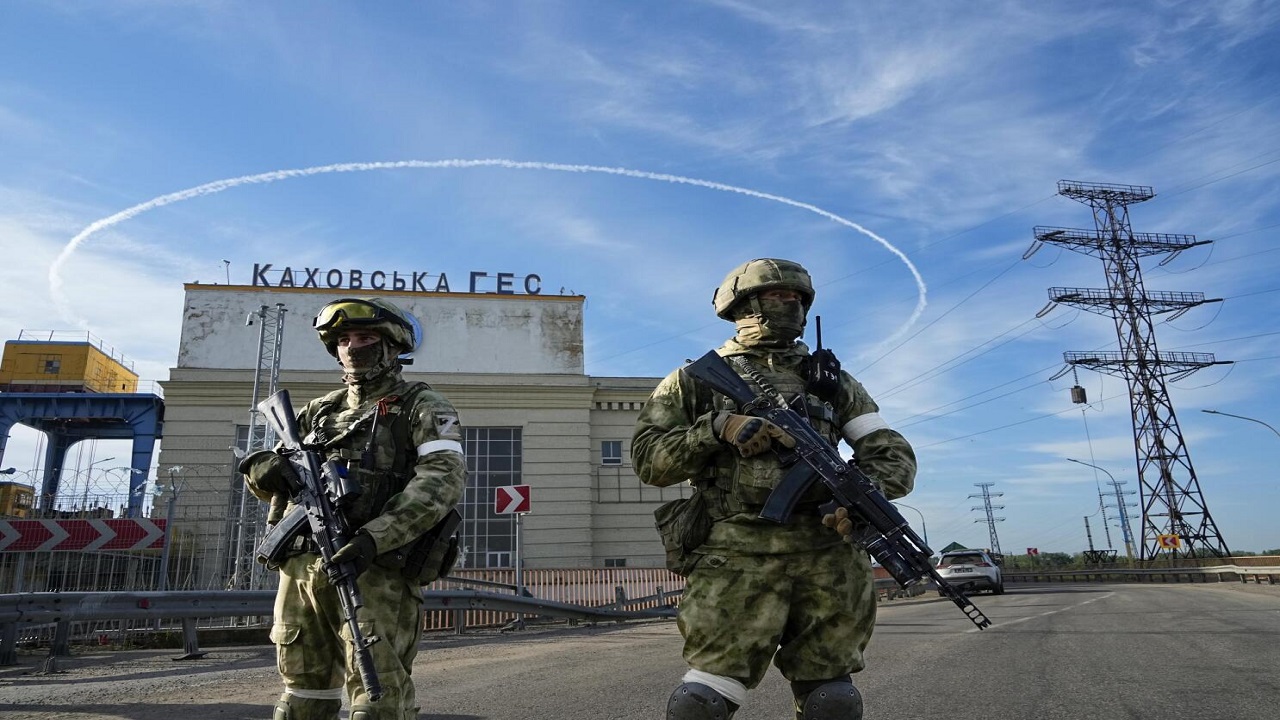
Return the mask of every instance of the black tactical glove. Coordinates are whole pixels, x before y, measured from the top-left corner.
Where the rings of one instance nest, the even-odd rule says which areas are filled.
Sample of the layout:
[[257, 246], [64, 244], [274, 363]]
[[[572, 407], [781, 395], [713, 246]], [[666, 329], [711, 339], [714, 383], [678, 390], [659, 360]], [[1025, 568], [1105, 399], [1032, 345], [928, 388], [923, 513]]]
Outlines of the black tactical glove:
[[294, 489], [300, 485], [300, 480], [288, 461], [273, 451], [259, 450], [246, 456], [237, 466], [237, 470], [246, 476], [246, 484], [252, 493], [261, 500], [268, 501], [276, 494], [291, 495]]
[[783, 430], [767, 420], [751, 416], [730, 413], [726, 411], [721, 413], [714, 418], [712, 425], [713, 430], [720, 439], [736, 447], [743, 457], [751, 457], [769, 450], [772, 440], [776, 440], [781, 444], [789, 448], [795, 447], [795, 440]]
[[335, 569], [339, 565], [346, 563], [351, 563], [357, 577], [370, 567], [377, 554], [376, 543], [370, 535], [363, 533], [357, 533], [351, 540], [333, 555], [330, 566]]
[[852, 536], [854, 529], [854, 524], [849, 515], [848, 509], [842, 506], [836, 508], [834, 513], [825, 514], [822, 519], [822, 523], [826, 526], [834, 529], [846, 540], [852, 540]]

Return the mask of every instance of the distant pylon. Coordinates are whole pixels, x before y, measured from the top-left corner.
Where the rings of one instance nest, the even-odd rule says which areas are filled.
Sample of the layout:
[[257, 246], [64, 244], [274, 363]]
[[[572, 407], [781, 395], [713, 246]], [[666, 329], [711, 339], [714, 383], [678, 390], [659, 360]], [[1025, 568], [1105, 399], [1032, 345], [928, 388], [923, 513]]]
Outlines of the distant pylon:
[[990, 488], [995, 483], [975, 483], [976, 486], [981, 488], [981, 494], [970, 494], [969, 498], [983, 498], [983, 506], [975, 506], [971, 510], [983, 510], [985, 517], [974, 522], [984, 522], [988, 523], [990, 551], [998, 555], [1003, 555], [999, 542], [995, 523], [1006, 519], [1002, 517], [995, 517], [993, 511], [1005, 509], [1002, 505], [995, 506], [991, 504], [992, 497], [1001, 497], [1004, 493], [991, 493]]
[[1129, 389], [1138, 475], [1142, 493], [1143, 518], [1142, 559], [1185, 556], [1231, 555], [1207, 508], [1166, 388], [1166, 379], [1177, 380], [1209, 365], [1224, 364], [1208, 353], [1158, 352], [1152, 316], [1172, 312], [1171, 320], [1197, 306], [1220, 299], [1206, 300], [1203, 293], [1148, 291], [1144, 288], [1139, 257], [1171, 252], [1165, 263], [1184, 250], [1209, 243], [1188, 235], [1133, 233], [1127, 206], [1155, 197], [1152, 187], [1087, 183], [1064, 180], [1058, 183], [1059, 194], [1091, 206], [1095, 222], [1095, 231], [1045, 227], [1034, 228], [1036, 243], [1024, 258], [1044, 243], [1052, 243], [1102, 259], [1109, 288], [1049, 288], [1050, 304], [1065, 303], [1114, 318], [1120, 352], [1064, 352], [1064, 360], [1073, 368], [1078, 365], [1125, 378]]

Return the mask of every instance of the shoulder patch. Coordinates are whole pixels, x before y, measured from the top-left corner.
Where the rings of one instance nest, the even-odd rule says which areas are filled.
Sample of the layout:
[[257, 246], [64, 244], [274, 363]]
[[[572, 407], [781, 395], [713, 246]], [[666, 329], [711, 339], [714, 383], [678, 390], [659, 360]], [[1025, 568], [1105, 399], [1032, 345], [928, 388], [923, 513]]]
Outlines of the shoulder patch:
[[457, 414], [447, 413], [434, 413], [436, 431], [439, 437], [450, 439], [461, 439], [461, 430]]

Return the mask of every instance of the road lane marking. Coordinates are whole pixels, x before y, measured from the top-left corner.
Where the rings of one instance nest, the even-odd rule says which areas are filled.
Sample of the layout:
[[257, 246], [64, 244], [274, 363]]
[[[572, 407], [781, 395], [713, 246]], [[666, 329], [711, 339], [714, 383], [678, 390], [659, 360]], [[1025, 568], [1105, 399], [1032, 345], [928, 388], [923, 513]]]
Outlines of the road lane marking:
[[[989, 629], [1011, 625], [1059, 613], [1068, 610], [1076, 609], [1095, 602], [1114, 596], [1116, 593], [1113, 591], [1105, 594], [1076, 604], [1053, 610], [1047, 611], [1034, 615], [999, 623], [993, 623]], [[971, 633], [982, 632], [983, 630], [979, 628], [973, 628], [966, 631], [966, 633]]]

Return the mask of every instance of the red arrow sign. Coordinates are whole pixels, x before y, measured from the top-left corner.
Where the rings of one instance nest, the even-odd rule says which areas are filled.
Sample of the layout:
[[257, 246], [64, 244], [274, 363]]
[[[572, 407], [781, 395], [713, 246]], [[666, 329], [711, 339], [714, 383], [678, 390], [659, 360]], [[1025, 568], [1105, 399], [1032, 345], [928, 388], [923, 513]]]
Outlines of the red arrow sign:
[[495, 513], [500, 514], [526, 513], [530, 511], [530, 486], [526, 485], [495, 487]]
[[125, 550], [155, 549], [163, 546], [165, 520], [119, 518], [115, 519], [17, 520], [0, 520], [0, 552]]

